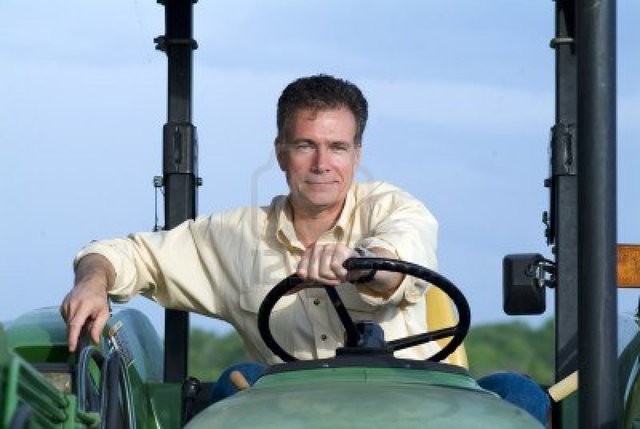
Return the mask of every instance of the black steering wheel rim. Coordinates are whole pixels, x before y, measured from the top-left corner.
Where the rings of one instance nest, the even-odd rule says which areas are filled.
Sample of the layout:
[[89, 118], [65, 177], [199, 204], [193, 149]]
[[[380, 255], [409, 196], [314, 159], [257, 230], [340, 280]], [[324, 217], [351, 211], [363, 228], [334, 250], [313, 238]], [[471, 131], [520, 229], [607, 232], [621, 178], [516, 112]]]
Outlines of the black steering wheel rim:
[[[439, 351], [426, 360], [433, 361], [441, 361], [455, 351], [457, 347], [461, 345], [469, 330], [471, 318], [468, 302], [460, 290], [449, 280], [437, 272], [413, 263], [385, 258], [349, 258], [343, 264], [347, 270], [372, 270], [396, 272], [421, 279], [442, 290], [453, 301], [458, 313], [458, 323], [451, 327], [423, 333], [387, 342], [386, 350], [395, 351], [443, 338], [451, 337], [450, 341]], [[271, 312], [280, 298], [301, 285], [305, 280], [293, 275], [282, 280], [265, 296], [258, 313], [258, 328], [264, 342], [272, 352], [286, 362], [298, 360], [282, 348], [274, 338], [271, 332], [269, 324]], [[343, 324], [345, 324], [344, 313], [344, 307], [338, 296], [339, 305], [342, 305], [342, 309], [336, 308]], [[336, 307], [335, 297], [338, 293], [331, 293], [332, 301]], [[328, 292], [333, 287], [326, 286], [325, 288]], [[351, 327], [345, 326], [348, 334]], [[321, 285], [308, 286], [311, 287], [320, 287]], [[347, 323], [351, 319], [347, 317]]]

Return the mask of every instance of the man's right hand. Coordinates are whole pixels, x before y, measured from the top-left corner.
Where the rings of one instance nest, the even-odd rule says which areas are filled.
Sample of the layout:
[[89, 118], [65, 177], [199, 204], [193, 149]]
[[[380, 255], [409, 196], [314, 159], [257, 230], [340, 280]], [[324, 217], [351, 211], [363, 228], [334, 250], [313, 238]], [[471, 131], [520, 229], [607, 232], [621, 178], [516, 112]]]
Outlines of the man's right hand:
[[115, 278], [115, 270], [108, 260], [100, 254], [89, 254], [81, 259], [76, 268], [75, 285], [63, 300], [60, 309], [61, 314], [67, 324], [69, 352], [75, 352], [82, 328], [86, 325], [94, 342], [98, 343], [103, 329], [110, 316], [107, 293]]

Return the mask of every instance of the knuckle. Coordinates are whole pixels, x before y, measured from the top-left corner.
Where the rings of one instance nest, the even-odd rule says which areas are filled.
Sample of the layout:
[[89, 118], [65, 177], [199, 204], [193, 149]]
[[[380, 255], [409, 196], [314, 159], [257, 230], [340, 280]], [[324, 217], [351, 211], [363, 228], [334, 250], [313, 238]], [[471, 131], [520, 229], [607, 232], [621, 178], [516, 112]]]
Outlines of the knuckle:
[[308, 279], [314, 282], [320, 282], [322, 280], [320, 276], [317, 274], [312, 274], [308, 276]]

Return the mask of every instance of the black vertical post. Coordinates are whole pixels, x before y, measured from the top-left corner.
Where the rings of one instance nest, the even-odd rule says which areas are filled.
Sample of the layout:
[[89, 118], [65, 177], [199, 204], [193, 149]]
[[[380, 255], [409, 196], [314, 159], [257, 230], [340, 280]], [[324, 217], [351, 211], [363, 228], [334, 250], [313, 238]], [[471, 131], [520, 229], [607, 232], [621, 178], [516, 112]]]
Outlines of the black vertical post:
[[556, 65], [556, 123], [552, 130], [551, 149], [551, 176], [546, 184], [550, 187], [551, 193], [549, 227], [547, 231], [548, 243], [554, 245], [553, 250], [556, 262], [555, 289], [556, 322], [555, 327], [555, 367], [556, 381], [563, 379], [577, 369], [578, 355], [578, 234], [577, 226], [578, 205], [577, 148], [578, 143], [576, 130], [577, 116], [577, 66], [575, 39], [575, 0], [556, 0], [556, 34], [550, 45], [555, 49]]
[[579, 340], [579, 388], [580, 428], [617, 428], [618, 410], [617, 367], [617, 343], [616, 234], [616, 52], [615, 48], [616, 26], [616, 0], [578, 0], [576, 9], [578, 69], [578, 133], [580, 141], [578, 150], [579, 166], [578, 202], [579, 206], [579, 329], [581, 334]]
[[[157, 38], [157, 49], [164, 51], [168, 59], [168, 98], [167, 121], [163, 129], [163, 184], [165, 192], [165, 229], [170, 229], [189, 219], [196, 217], [197, 149], [196, 130], [191, 122], [192, 98], [192, 68], [193, 50], [198, 47], [193, 39], [193, 0], [158, 0], [165, 6], [165, 35]], [[166, 382], [183, 382], [187, 374], [188, 342], [189, 334], [189, 314], [181, 311], [165, 310], [165, 335], [164, 378]]]

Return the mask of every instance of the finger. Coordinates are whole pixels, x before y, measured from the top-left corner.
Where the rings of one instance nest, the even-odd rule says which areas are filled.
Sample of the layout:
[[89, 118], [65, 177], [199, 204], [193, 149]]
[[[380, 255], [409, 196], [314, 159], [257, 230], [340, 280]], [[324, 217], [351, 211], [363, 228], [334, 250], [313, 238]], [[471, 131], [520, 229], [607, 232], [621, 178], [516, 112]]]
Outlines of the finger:
[[304, 253], [298, 265], [298, 267], [296, 273], [299, 277], [304, 279], [308, 278], [308, 272], [309, 260], [311, 252], [309, 248], [307, 248]]
[[62, 304], [61, 304], [59, 309], [61, 317], [62, 317], [66, 324], [68, 320], [67, 314], [68, 316], [68, 303], [66, 299], [65, 299]]
[[83, 325], [77, 324], [71, 324], [71, 322], [68, 326], [68, 348], [70, 352], [75, 352], [76, 350], [78, 339]]
[[310, 251], [308, 267], [307, 272], [307, 277], [316, 281], [320, 281], [319, 270], [319, 258], [320, 258], [323, 246], [321, 245], [312, 245], [308, 250]]
[[325, 246], [321, 255], [319, 259], [319, 274], [322, 279], [331, 280], [337, 280], [338, 278], [335, 273], [332, 266], [332, 261], [335, 255], [336, 251], [336, 247], [332, 245]]
[[76, 351], [78, 340], [81, 333], [83, 327], [87, 321], [89, 315], [87, 311], [81, 308], [74, 313], [74, 314], [70, 316], [68, 324], [68, 339], [69, 351], [72, 352]]
[[108, 319], [109, 319], [110, 315], [108, 311], [102, 311], [94, 321], [91, 330], [91, 337], [95, 343], [100, 343], [100, 336]]
[[335, 248], [337, 249], [332, 253], [332, 258], [330, 264], [332, 270], [336, 278], [342, 282], [346, 281], [349, 273], [343, 266], [344, 261], [350, 256], [342, 249]]
[[336, 286], [340, 284], [340, 282], [330, 268], [330, 259], [335, 245], [315, 245], [312, 251], [309, 264], [308, 278], [324, 285]]

